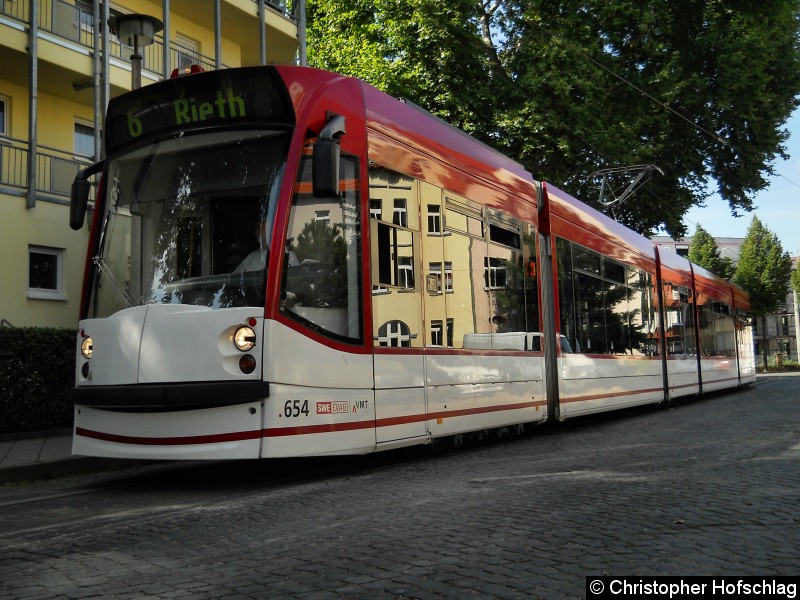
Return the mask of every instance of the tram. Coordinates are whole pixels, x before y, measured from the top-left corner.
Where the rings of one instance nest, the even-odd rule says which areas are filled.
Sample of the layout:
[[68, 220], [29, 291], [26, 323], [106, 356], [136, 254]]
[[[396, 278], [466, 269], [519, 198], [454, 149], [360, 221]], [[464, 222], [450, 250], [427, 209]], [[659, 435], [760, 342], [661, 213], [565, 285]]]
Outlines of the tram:
[[70, 218], [72, 228], [91, 227], [76, 348], [74, 454], [151, 459], [234, 459], [369, 453], [497, 428], [516, 427], [746, 385], [755, 379], [755, 363], [747, 295], [742, 290], [652, 243], [547, 183], [537, 181], [523, 167], [412, 104], [397, 100], [358, 80], [310, 68], [281, 66], [227, 69], [172, 78], [120, 96], [109, 103], [105, 125], [105, 160], [79, 173], [73, 185]]

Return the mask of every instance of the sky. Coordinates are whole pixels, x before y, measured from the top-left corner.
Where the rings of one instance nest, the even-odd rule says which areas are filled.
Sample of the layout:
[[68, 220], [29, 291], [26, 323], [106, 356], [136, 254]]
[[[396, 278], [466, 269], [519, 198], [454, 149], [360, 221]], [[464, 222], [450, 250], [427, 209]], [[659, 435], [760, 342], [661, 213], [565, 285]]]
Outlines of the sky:
[[757, 216], [764, 226], [777, 235], [784, 250], [794, 256], [800, 255], [800, 110], [797, 110], [787, 122], [786, 127], [790, 134], [786, 144], [789, 160], [774, 162], [775, 174], [769, 178], [770, 185], [753, 197], [754, 210], [737, 218], [732, 216], [729, 205], [716, 195], [708, 199], [705, 207], [694, 207], [683, 217], [689, 235], [693, 234], [698, 223], [714, 237], [745, 237], [753, 216]]

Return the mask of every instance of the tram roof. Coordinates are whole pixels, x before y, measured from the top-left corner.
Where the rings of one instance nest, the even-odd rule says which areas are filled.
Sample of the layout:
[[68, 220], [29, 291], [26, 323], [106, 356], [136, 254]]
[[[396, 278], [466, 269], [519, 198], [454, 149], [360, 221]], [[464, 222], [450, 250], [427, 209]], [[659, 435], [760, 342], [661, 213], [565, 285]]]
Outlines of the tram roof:
[[692, 268], [696, 290], [700, 293], [724, 302], [731, 305], [733, 293], [732, 283], [722, 278], [710, 271], [698, 265], [692, 263]]
[[681, 285], [688, 288], [692, 288], [691, 262], [686, 258], [681, 256], [670, 250], [659, 247], [655, 244], [654, 245], [660, 262], [662, 278], [666, 281], [675, 284]]
[[[552, 221], [553, 233], [606, 255], [653, 268], [655, 263], [655, 250], [651, 241], [547, 182], [546, 187], [546, 194]], [[639, 256], [636, 261], [632, 255]]]
[[536, 191], [534, 178], [523, 166], [503, 154], [414, 104], [390, 96], [362, 81], [368, 128], [391, 138], [409, 147], [423, 152], [443, 164], [448, 164], [458, 170], [481, 179], [495, 186], [509, 191], [532, 202], [536, 202]]

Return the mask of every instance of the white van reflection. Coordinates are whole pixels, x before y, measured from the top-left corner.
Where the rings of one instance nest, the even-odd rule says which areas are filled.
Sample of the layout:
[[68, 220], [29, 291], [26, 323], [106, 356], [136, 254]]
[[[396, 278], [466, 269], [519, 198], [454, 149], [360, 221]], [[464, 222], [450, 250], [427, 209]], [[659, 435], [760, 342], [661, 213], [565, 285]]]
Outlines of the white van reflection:
[[[543, 348], [542, 342], [543, 334], [539, 332], [505, 332], [501, 333], [465, 333], [463, 341], [463, 348], [467, 349], [542, 352]], [[565, 335], [560, 335], [561, 352], [567, 354], [574, 353]]]

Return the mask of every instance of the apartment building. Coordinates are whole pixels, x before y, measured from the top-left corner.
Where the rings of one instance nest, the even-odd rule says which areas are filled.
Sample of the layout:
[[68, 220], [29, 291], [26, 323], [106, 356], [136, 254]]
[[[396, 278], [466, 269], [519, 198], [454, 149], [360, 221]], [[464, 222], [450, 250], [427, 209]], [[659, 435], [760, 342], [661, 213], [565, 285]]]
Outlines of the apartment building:
[[[778, 310], [766, 317], [766, 331], [762, 319], [754, 319], [753, 326], [753, 334], [757, 356], [763, 355], [763, 345], [767, 344], [767, 352], [771, 357], [780, 354], [782, 358], [798, 361], [798, 348], [800, 348], [800, 311], [798, 305], [798, 294], [790, 289], [785, 301], [779, 305]], [[675, 240], [667, 236], [655, 236], [651, 239], [659, 247], [676, 253], [682, 256], [687, 256], [692, 236]], [[739, 259], [739, 250], [745, 238], [714, 238], [721, 256], [730, 258], [736, 263]], [[793, 264], [796, 269], [800, 257], [792, 257]]]
[[109, 99], [132, 89], [132, 47], [110, 30], [108, 20], [132, 13], [156, 18], [161, 27], [149, 44], [141, 48], [141, 85], [152, 83], [195, 65], [207, 70], [263, 64], [293, 64], [302, 53], [303, 0], [124, 0], [108, 3], [97, 0], [0, 0], [0, 323], [4, 326], [35, 326], [76, 327], [89, 229], [74, 231], [69, 228], [69, 192], [75, 173], [102, 156], [102, 115]]

